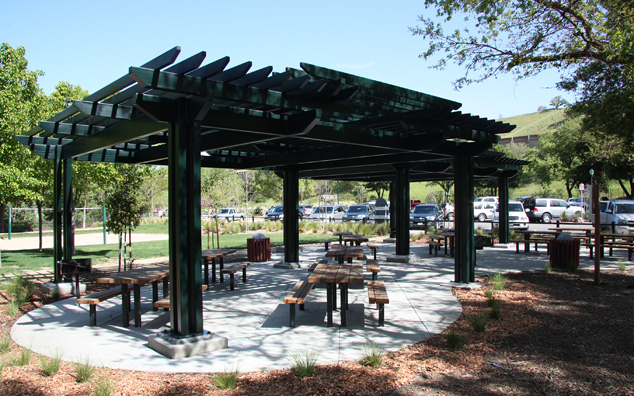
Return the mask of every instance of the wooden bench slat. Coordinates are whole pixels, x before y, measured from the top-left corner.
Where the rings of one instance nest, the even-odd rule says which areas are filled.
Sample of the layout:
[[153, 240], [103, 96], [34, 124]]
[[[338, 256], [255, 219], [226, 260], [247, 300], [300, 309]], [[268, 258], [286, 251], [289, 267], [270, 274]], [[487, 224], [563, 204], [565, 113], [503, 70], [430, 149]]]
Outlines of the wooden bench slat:
[[389, 303], [389, 299], [387, 293], [384, 282], [379, 280], [368, 281], [368, 290], [370, 303], [374, 303], [385, 304]]
[[305, 299], [309, 293], [313, 286], [313, 284], [306, 281], [298, 281], [291, 292], [284, 298], [284, 303], [297, 304], [304, 304]]
[[[154, 308], [159, 308], [170, 309], [170, 294], [162, 299], [158, 300], [152, 304]], [[208, 289], [208, 285], [204, 284], [203, 283], [201, 291], [204, 291]]]
[[111, 298], [121, 294], [122, 293], [120, 285], [112, 288], [88, 294], [81, 297], [76, 300], [76, 304], [89, 304], [93, 305]]

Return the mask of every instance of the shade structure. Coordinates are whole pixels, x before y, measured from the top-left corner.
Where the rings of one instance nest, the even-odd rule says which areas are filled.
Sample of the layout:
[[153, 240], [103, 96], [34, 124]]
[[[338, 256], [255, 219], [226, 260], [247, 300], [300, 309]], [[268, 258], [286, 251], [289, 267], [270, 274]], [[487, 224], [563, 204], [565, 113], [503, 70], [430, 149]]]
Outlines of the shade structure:
[[[229, 56], [205, 63], [206, 53], [202, 52], [177, 62], [180, 48], [175, 47], [142, 65], [130, 67], [125, 75], [82, 100], [74, 101], [68, 108], [16, 139], [44, 158], [70, 165], [74, 161], [168, 165], [170, 181], [170, 247], [172, 330], [179, 336], [201, 334], [200, 271], [200, 167], [266, 170], [276, 172], [284, 181], [285, 235], [286, 260], [298, 260], [297, 191], [299, 178], [396, 182], [397, 254], [408, 254], [406, 219], [408, 211], [409, 182], [471, 178], [512, 176], [526, 162], [510, 159], [489, 149], [515, 126], [460, 112], [461, 103], [308, 63], [276, 73], [271, 66], [253, 70], [251, 61], [229, 67]], [[474, 265], [468, 241], [465, 262], [457, 263], [460, 268]], [[468, 212], [469, 191], [460, 197], [464, 213]], [[456, 226], [464, 229], [471, 219], [465, 213]], [[463, 175], [465, 164], [469, 164], [469, 171]], [[456, 271], [469, 274], [473, 271]]]

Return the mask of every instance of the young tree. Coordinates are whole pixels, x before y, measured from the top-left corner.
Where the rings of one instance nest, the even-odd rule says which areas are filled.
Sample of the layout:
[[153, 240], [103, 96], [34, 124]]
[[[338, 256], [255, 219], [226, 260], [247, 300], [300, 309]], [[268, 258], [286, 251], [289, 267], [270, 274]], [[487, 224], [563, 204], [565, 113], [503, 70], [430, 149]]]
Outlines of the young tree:
[[119, 272], [123, 261], [123, 269], [127, 270], [127, 256], [124, 250], [124, 246], [129, 243], [131, 254], [131, 239], [126, 239], [126, 235], [131, 235], [131, 231], [139, 225], [143, 208], [139, 199], [140, 189], [147, 171], [145, 167], [139, 166], [120, 164], [115, 165], [116, 173], [112, 180], [112, 187], [107, 191], [106, 196], [105, 204], [108, 215], [106, 226], [109, 232], [117, 234], [119, 239]]
[[25, 57], [25, 49], [21, 47], [14, 48], [3, 42], [0, 46], [0, 232], [4, 232], [4, 215], [6, 207], [11, 204], [16, 204], [25, 200], [31, 200], [41, 198], [35, 191], [42, 183], [34, 176], [31, 164], [35, 157], [29, 150], [15, 139], [16, 135], [25, 132], [34, 126], [41, 119], [40, 112], [45, 102], [45, 96], [40, 89], [36, 79], [44, 73], [40, 71], [28, 71], [28, 63]]

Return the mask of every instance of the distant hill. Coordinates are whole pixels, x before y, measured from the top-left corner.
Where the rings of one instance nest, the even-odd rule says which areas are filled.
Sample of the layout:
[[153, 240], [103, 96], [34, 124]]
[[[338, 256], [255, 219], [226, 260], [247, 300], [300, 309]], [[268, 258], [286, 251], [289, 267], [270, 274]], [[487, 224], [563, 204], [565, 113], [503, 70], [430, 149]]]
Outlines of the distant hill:
[[512, 117], [499, 119], [498, 121], [516, 125], [515, 129], [509, 133], [499, 135], [503, 138], [531, 135], [538, 135], [556, 129], [563, 121], [565, 117], [563, 109], [550, 109], [534, 113]]

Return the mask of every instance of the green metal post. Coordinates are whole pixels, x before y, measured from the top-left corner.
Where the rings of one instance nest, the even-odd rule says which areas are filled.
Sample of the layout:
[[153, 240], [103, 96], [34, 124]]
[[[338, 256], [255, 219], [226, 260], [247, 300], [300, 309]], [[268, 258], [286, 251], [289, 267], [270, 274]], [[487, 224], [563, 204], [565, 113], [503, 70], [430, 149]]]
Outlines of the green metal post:
[[54, 192], [53, 203], [53, 228], [54, 238], [53, 245], [54, 267], [54, 282], [57, 283], [61, 282], [61, 270], [58, 263], [63, 257], [62, 229], [63, 197], [63, 176], [61, 154], [61, 146], [57, 146], [56, 152], [56, 156], [54, 160], [54, 184], [53, 188]]
[[107, 207], [103, 206], [103, 243], [105, 246], [106, 242], [106, 234], [107, 236], [106, 225], [107, 217], [106, 208]]
[[396, 174], [394, 182], [394, 196], [395, 216], [394, 220], [396, 233], [396, 255], [409, 255], [409, 224], [410, 202], [409, 175], [409, 169], [408, 165], [398, 164], [393, 166], [396, 168]]
[[475, 277], [474, 273], [476, 257], [475, 250], [474, 230], [473, 185], [473, 158], [470, 156], [454, 156], [454, 164], [455, 222], [455, 281], [462, 283], [475, 282]]
[[73, 255], [74, 247], [73, 222], [72, 190], [72, 159], [62, 160], [63, 176], [63, 222], [63, 256], [64, 260], [71, 260]]
[[299, 262], [299, 217], [298, 213], [299, 197], [299, 183], [298, 170], [290, 168], [283, 172], [283, 199], [284, 221], [283, 235], [284, 239], [284, 261], [290, 263]]
[[11, 240], [12, 230], [12, 207], [10, 206], [8, 206], [8, 239]]
[[172, 336], [177, 337], [188, 337], [202, 334], [202, 298], [200, 200], [200, 123], [186, 120], [188, 102], [184, 99], [179, 102], [179, 121], [170, 124], [168, 141], [169, 185], [169, 238], [170, 276], [170, 313]]
[[499, 208], [499, 239], [500, 243], [508, 244], [510, 241], [509, 218], [509, 186], [508, 177], [506, 175], [498, 177]]

